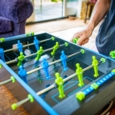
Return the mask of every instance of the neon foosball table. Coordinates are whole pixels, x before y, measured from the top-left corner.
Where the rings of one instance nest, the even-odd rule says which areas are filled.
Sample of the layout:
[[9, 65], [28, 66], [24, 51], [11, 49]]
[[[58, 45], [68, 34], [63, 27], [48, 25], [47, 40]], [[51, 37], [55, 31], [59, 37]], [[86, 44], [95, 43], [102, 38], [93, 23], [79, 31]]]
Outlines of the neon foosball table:
[[100, 110], [115, 97], [115, 91], [114, 93], [115, 85], [115, 62], [113, 59], [87, 49], [66, 41], [47, 33], [35, 34], [31, 33], [7, 38], [0, 38], [0, 59], [1, 57], [0, 64], [0, 86], [4, 85], [12, 94], [18, 101], [17, 103], [12, 103], [11, 108], [14, 112], [19, 106], [23, 106], [29, 115], [48, 115], [46, 114], [55, 115], [92, 115], [96, 114]]

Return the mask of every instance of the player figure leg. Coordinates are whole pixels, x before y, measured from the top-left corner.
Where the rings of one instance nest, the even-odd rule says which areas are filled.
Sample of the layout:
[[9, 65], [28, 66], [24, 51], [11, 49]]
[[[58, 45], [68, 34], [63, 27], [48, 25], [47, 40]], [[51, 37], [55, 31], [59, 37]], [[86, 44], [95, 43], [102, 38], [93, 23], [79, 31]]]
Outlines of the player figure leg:
[[45, 68], [46, 78], [47, 79], [51, 78], [50, 77], [48, 70], [48, 68]]
[[78, 86], [82, 87], [84, 85], [83, 80], [83, 78], [82, 73], [78, 76], [79, 82]]
[[65, 60], [63, 61], [62, 61], [64, 69], [64, 71], [68, 70], [66, 63], [66, 60]]
[[99, 76], [98, 69], [98, 65], [95, 65], [94, 68], [94, 77], [98, 77]]
[[63, 85], [62, 84], [58, 87], [59, 93], [60, 93], [59, 98], [61, 98], [61, 99], [65, 97], [64, 90], [63, 89]]

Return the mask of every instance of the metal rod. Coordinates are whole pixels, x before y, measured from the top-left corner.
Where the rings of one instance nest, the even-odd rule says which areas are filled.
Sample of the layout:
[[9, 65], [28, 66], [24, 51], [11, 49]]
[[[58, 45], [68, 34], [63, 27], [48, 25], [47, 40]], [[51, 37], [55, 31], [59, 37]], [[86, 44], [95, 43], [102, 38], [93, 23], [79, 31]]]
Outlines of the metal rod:
[[83, 69], [83, 72], [92, 68], [94, 66], [92, 65], [89, 66]]
[[76, 73], [73, 74], [63, 80], [65, 82], [69, 80], [70, 79], [71, 79], [76, 76]]
[[9, 64], [17, 62], [18, 59], [16, 57], [16, 59], [6, 62], [6, 64]]
[[80, 51], [77, 52], [72, 54], [66, 57], [68, 57], [69, 58], [74, 56], [82, 52]]
[[12, 81], [11, 77], [10, 79], [8, 79], [2, 82], [0, 82], [0, 86], [10, 82]]
[[52, 85], [36, 93], [37, 95], [41, 95], [50, 90], [56, 87], [55, 83], [54, 85], [53, 83]]
[[[29, 101], [30, 99], [28, 97], [16, 103], [12, 104], [12, 108], [14, 111], [16, 108]], [[52, 85], [36, 93], [37, 95], [41, 95], [46, 92], [56, 87], [55, 83], [54, 85], [53, 83]], [[15, 108], [15, 109], [13, 107], [14, 104]]]
[[[4, 53], [8, 52], [19, 49], [16, 47], [17, 48], [12, 48], [4, 51]], [[34, 45], [34, 43], [29, 43], [31, 44], [23, 45], [23, 48]], [[48, 38], [48, 39], [40, 41], [40, 43], [41, 43], [51, 40], [53, 38]]]
[[[27, 72], [27, 74], [32, 74], [32, 73], [42, 69], [43, 67], [42, 66], [40, 67]], [[49, 63], [49, 65], [52, 65], [56, 63], [62, 61], [60, 60], [60, 59], [53, 62]]]
[[41, 43], [51, 40], [53, 38], [48, 38], [48, 39], [40, 41], [40, 43]]
[[[32, 57], [30, 56], [35, 56], [37, 53], [38, 52], [34, 53], [28, 56], [25, 56], [25, 58]], [[49, 48], [45, 50], [44, 51], [45, 54], [46, 52], [52, 50], [54, 48], [52, 47], [53, 48]]]
[[[19, 60], [16, 59], [12, 60], [5, 63], [8, 64], [14, 63], [18, 61]], [[25, 58], [32, 57], [30, 56], [35, 56], [37, 53], [38, 52], [34, 53], [28, 56], [25, 56]], [[44, 53], [53, 49], [54, 48], [50, 48], [45, 50], [44, 49]]]
[[[71, 79], [76, 76], [76, 73], [73, 74], [68, 77], [64, 79], [64, 83], [65, 82]], [[83, 72], [85, 72], [85, 71], [90, 69], [94, 66], [92, 65], [89, 66], [83, 69]]]
[[12, 110], [16, 110], [17, 108], [30, 100], [28, 97], [24, 99], [23, 100], [18, 102], [11, 105]]
[[[33, 73], [34, 72], [41, 70], [43, 67], [42, 66], [40, 67], [27, 72], [28, 75]], [[64, 79], [64, 81], [68, 81], [67, 80], [72, 78], [77, 75], [75, 74], [72, 75]], [[11, 81], [11, 79], [8, 79], [8, 80], [1, 82], [0, 85], [6, 84], [7, 83]], [[61, 59], [60, 59], [58, 60], [57, 60], [53, 62], [49, 63], [49, 65], [51, 65], [57, 63], [61, 61]], [[94, 66], [92, 65], [89, 66], [83, 69], [83, 71], [85, 71], [90, 69]], [[80, 53], [80, 52], [81, 51], [77, 52], [66, 57], [68, 57], [69, 58]], [[102, 61], [99, 61], [99, 65], [101, 62]]]
[[[55, 83], [54, 85], [53, 83], [52, 85], [36, 93], [37, 95], [41, 95], [52, 89], [56, 87]], [[26, 98], [25, 99], [20, 101], [20, 102], [15, 103], [17, 107], [18, 107], [23, 104], [29, 101], [29, 98], [28, 97]], [[65, 82], [71, 79], [76, 76], [76, 73], [73, 74], [68, 77], [62, 80]], [[84, 71], [88, 70], [93, 67], [93, 65], [91, 65], [87, 67], [82, 70]]]
[[[30, 55], [24, 57], [27, 58], [28, 58], [36, 55], [37, 53], [38, 52], [32, 54]], [[45, 51], [45, 50], [44, 49], [44, 51]]]
[[[27, 74], [30, 74], [39, 70], [42, 69], [42, 66], [40, 67], [27, 72]], [[49, 66], [62, 61], [61, 60], [61, 59], [54, 61], [50, 63], [49, 62]], [[79, 52], [81, 51], [77, 52], [66, 57], [68, 57], [69, 58], [82, 52]]]
[[33, 73], [34, 72], [38, 71], [38, 70], [42, 69], [42, 67], [38, 67], [40, 68], [37, 68], [27, 72], [28, 75]]
[[[38, 71], [42, 69], [42, 66], [40, 67], [27, 72], [27, 74], [30, 74], [34, 72]], [[6, 84], [7, 83], [11, 81], [11, 79], [8, 79], [8, 80], [1, 82], [0, 85]], [[61, 59], [57, 60], [53, 62], [49, 63], [49, 65], [52, 65], [61, 61]], [[77, 52], [66, 57], [68, 57], [69, 58], [82, 52], [80, 51], [78, 52]], [[10, 61], [8, 62], [10, 63], [14, 61], [14, 60]]]
[[[6, 64], [9, 64], [14, 63], [18, 61], [17, 57], [16, 59], [6, 62]], [[30, 55], [24, 57], [26, 58], [30, 57], [33, 56], [34, 56], [38, 53], [37, 52]], [[45, 50], [44, 49], [44, 53], [53, 49], [53, 47]], [[60, 47], [64, 46], [66, 44], [61, 44]]]
[[52, 65], [61, 61], [61, 59], [54, 61], [48, 64], [51, 65]]
[[18, 107], [27, 102], [28, 100], [29, 102], [29, 98], [27, 98], [17, 103], [17, 105]]

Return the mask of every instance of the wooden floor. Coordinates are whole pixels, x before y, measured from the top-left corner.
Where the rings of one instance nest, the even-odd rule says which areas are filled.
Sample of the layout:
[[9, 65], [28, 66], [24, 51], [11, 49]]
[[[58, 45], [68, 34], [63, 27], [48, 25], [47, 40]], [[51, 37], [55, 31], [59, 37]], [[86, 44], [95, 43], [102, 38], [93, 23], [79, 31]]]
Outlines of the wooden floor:
[[115, 106], [113, 107], [112, 108], [110, 111], [109, 115], [115, 115]]
[[[14, 102], [18, 102], [17, 101], [13, 96], [7, 89], [5, 86], [0, 86], [0, 115], [28, 115], [26, 111], [21, 107], [20, 107], [16, 110], [15, 111], [11, 110], [11, 104], [16, 103]], [[109, 113], [105, 115], [115, 115], [115, 106], [113, 106], [109, 112], [107, 112]]]
[[71, 20], [68, 18], [66, 19], [58, 20], [47, 22], [42, 23], [38, 23], [31, 25], [27, 25], [26, 28], [26, 33], [31, 32], [37, 32], [42, 31], [49, 32], [50, 33], [64, 30], [73, 28], [86, 25], [85, 23], [84, 25], [84, 21], [79, 19]]
[[21, 107], [17, 108], [17, 110], [13, 111], [11, 108], [11, 104], [12, 104], [18, 101], [13, 97], [13, 96], [8, 90], [5, 86], [0, 86], [0, 115], [28, 115], [26, 111]]

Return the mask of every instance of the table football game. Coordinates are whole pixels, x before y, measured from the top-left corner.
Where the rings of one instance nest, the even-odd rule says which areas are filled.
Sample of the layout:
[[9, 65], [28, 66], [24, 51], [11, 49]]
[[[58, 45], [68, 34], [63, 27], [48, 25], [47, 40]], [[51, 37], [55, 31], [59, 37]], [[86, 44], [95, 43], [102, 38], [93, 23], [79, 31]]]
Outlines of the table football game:
[[1, 57], [0, 64], [0, 86], [5, 85], [12, 94], [18, 101], [17, 103], [12, 103], [11, 107], [12, 111], [16, 111], [19, 106], [23, 106], [26, 111], [27, 111], [29, 115], [44, 115], [48, 114], [53, 115], [94, 115], [113, 99], [115, 94], [114, 90], [115, 88], [115, 61], [110, 58], [82, 47], [70, 42], [66, 41], [47, 33], [43, 33], [34, 35], [34, 33], [27, 34], [6, 38], [0, 38], [0, 59]]

